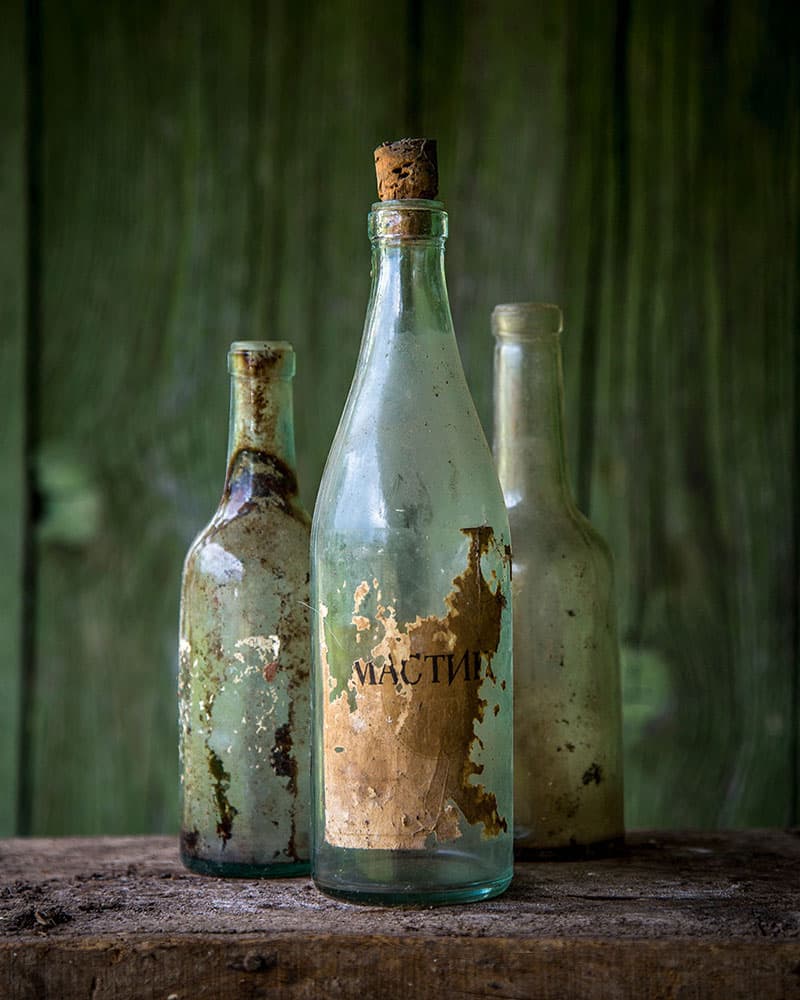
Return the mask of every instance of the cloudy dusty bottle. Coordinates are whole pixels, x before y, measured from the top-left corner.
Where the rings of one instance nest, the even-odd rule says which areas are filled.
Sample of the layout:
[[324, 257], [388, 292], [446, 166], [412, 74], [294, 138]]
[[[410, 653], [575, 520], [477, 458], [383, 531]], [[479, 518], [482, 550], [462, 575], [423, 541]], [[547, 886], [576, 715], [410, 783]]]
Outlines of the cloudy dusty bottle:
[[590, 853], [617, 848], [624, 838], [621, 702], [612, 559], [607, 545], [575, 506], [568, 481], [563, 430], [563, 397], [560, 339], [563, 315], [557, 306], [532, 303], [497, 305], [492, 316], [495, 350], [495, 456], [509, 514], [513, 545], [515, 706], [515, 852], [520, 859], [547, 852]]
[[230, 349], [231, 402], [226, 480], [219, 508], [189, 549], [183, 572], [180, 625], [179, 710], [182, 808], [181, 857], [187, 868], [206, 874], [238, 876], [295, 875], [309, 870], [309, 681], [308, 560], [309, 518], [298, 497], [295, 463], [292, 398], [295, 357], [291, 345], [284, 342], [235, 342]]
[[376, 149], [380, 198], [368, 216], [372, 255], [372, 286], [356, 373], [322, 479], [312, 528], [313, 785], [312, 874], [318, 886], [330, 894], [362, 901], [392, 903], [434, 903], [480, 899], [502, 892], [511, 879], [513, 859], [512, 726], [512, 655], [509, 530], [502, 495], [489, 451], [464, 377], [453, 330], [444, 276], [447, 216], [436, 196], [435, 144], [428, 140], [403, 140]]

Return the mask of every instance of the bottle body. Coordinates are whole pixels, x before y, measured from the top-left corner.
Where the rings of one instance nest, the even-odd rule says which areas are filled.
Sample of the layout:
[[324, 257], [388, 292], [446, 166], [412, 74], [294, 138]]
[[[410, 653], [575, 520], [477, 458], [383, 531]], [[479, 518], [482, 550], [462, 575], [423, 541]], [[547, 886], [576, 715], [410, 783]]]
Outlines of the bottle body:
[[310, 701], [309, 683], [308, 556], [309, 519], [299, 502], [294, 466], [290, 383], [295, 360], [289, 344], [244, 343], [231, 348], [232, 399], [228, 465], [224, 494], [216, 514], [190, 547], [183, 570], [180, 630], [179, 708], [182, 807], [181, 854], [184, 865], [200, 873], [252, 877], [300, 874], [308, 870], [309, 749]]
[[510, 880], [512, 863], [512, 717], [510, 555], [507, 518], [490, 455], [463, 375], [449, 313], [442, 265], [444, 214], [436, 202], [388, 202], [373, 208], [373, 286], [356, 375], [319, 489], [312, 533], [312, 641], [314, 681], [312, 872], [319, 887], [331, 894], [359, 900], [390, 903], [445, 902], [483, 898], [503, 890]]
[[559, 336], [562, 318], [558, 308], [525, 304], [495, 309], [495, 454], [508, 508], [514, 549], [513, 580], [515, 623], [515, 852], [519, 858], [555, 853], [599, 853], [619, 846], [624, 836], [620, 681], [611, 555], [607, 545], [573, 503], [568, 484], [562, 426], [563, 398]]

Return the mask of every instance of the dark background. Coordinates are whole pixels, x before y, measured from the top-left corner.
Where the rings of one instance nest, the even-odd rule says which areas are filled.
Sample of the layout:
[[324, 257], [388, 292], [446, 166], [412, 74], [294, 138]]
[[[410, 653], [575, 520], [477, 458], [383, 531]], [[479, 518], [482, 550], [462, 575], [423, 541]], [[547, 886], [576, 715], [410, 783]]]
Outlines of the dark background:
[[421, 133], [439, 139], [442, 196], [450, 212], [448, 286], [466, 373], [488, 432], [491, 418], [490, 310], [499, 300], [540, 299], [563, 305], [568, 456], [579, 501], [616, 553], [625, 707], [628, 825], [725, 826], [798, 823], [798, 331], [800, 312], [800, 31], [794, 3], [647, 0], [461, 3], [271, 2], [0, 0], [0, 569], [0, 834], [172, 831], [177, 814], [175, 674], [179, 569], [187, 545], [215, 508], [223, 477], [227, 414], [226, 347], [234, 339], [289, 339], [297, 348], [296, 425], [301, 484], [309, 508], [354, 368], [368, 289], [367, 211], [375, 196], [371, 150], [382, 140]]

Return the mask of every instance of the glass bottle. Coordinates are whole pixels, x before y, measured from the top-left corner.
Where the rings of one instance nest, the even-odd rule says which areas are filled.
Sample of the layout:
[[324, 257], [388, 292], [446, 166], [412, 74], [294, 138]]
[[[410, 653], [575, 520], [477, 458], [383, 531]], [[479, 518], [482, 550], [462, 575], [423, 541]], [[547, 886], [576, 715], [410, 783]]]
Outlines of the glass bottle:
[[298, 499], [291, 390], [296, 361], [291, 345], [284, 342], [234, 342], [228, 353], [231, 393], [227, 470], [223, 495], [215, 515], [190, 547], [183, 569], [180, 626], [179, 713], [182, 802], [181, 857], [186, 866], [199, 873], [229, 876], [271, 876], [300, 874], [309, 870], [309, 676], [308, 563], [309, 517]]
[[515, 692], [515, 853], [518, 858], [534, 857], [543, 852], [598, 853], [620, 846], [624, 836], [621, 701], [612, 558], [605, 542], [575, 506], [568, 483], [563, 428], [563, 395], [560, 339], [562, 316], [558, 306], [533, 303], [498, 305], [492, 315], [495, 350], [495, 456], [509, 514], [514, 549], [513, 568]]
[[312, 875], [323, 892], [353, 900], [394, 904], [468, 901], [500, 894], [509, 883], [513, 866], [512, 707], [510, 556], [507, 516], [492, 459], [461, 367], [443, 274], [447, 215], [437, 200], [396, 198], [374, 204], [368, 220], [372, 252], [372, 285], [356, 373], [320, 485], [312, 531], [313, 786]]

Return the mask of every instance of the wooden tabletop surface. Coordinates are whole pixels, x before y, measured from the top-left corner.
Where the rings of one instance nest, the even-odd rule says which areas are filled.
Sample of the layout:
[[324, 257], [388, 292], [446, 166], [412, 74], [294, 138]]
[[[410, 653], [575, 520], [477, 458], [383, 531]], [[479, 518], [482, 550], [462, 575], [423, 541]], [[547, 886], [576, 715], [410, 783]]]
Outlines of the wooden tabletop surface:
[[371, 997], [626, 998], [800, 998], [800, 831], [767, 830], [726, 833], [661, 832], [630, 834], [626, 854], [613, 859], [521, 864], [506, 895], [488, 902], [448, 907], [395, 909], [352, 905], [328, 899], [305, 878], [272, 881], [211, 879], [195, 876], [181, 867], [173, 837], [133, 837], [0, 840], [0, 995], [11, 1000], [34, 998], [152, 998], [187, 1000], [197, 997]]

